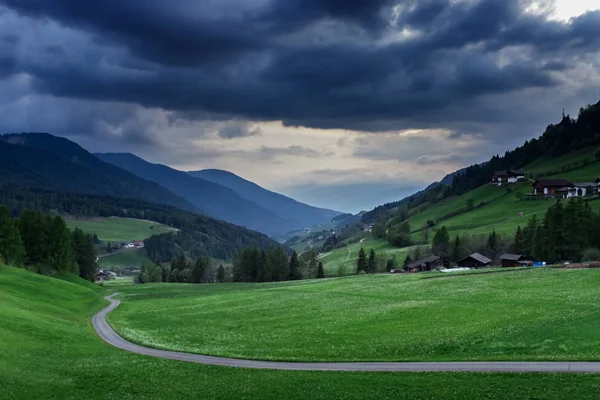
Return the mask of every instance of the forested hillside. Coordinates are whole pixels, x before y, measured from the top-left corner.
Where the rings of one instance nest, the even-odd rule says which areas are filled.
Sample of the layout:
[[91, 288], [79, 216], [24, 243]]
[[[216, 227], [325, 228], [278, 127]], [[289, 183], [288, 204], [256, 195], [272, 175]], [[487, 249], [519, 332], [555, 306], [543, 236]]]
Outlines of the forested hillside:
[[0, 134], [0, 184], [9, 184], [20, 187], [53, 189], [58, 190], [141, 199], [147, 201], [167, 204], [188, 210], [196, 209], [190, 203], [155, 183], [144, 180], [120, 168], [104, 162], [69, 140], [43, 133]]
[[240, 177], [230, 172], [216, 169], [209, 169], [205, 170], [188, 172], [189, 175], [216, 183], [229, 188], [245, 199], [253, 202], [264, 208], [284, 217], [289, 221], [290, 231], [294, 229], [325, 222], [329, 222], [340, 213], [332, 210], [314, 207], [305, 204], [280, 194], [267, 190], [256, 184]]
[[185, 254], [193, 258], [204, 255], [222, 259], [231, 259], [236, 252], [248, 246], [256, 246], [264, 250], [276, 243], [263, 234], [208, 217], [178, 209], [174, 207], [147, 202], [141, 200], [59, 191], [25, 188], [7, 184], [0, 184], [0, 203], [8, 207], [12, 215], [17, 216], [27, 209], [89, 217], [108, 217], [113, 216], [144, 219], [161, 223], [179, 229], [177, 234], [168, 233], [154, 237], [146, 248], [148, 253], [160, 261], [170, 261], [173, 255]]
[[[465, 194], [489, 182], [494, 171], [523, 168], [530, 165], [534, 166], [538, 162], [543, 164], [543, 168], [526, 168], [527, 179], [567, 173], [573, 170], [588, 166], [589, 170], [576, 177], [580, 180], [589, 176], [593, 176], [600, 154], [577, 155], [572, 163], [552, 161], [559, 157], [600, 145], [600, 102], [581, 108], [577, 119], [564, 114], [559, 124], [550, 124], [539, 138], [526, 141], [523, 145], [501, 156], [497, 155], [487, 161], [470, 166], [454, 173], [450, 184], [434, 183], [424, 190], [397, 202], [382, 205], [363, 215], [363, 222], [382, 222], [394, 217], [393, 225], [415, 214], [431, 208], [445, 199]], [[600, 166], [596, 169], [600, 175]], [[449, 178], [443, 181], [450, 182]]]
[[307, 224], [277, 213], [254, 202], [244, 198], [228, 187], [203, 179], [192, 176], [185, 172], [176, 170], [167, 166], [148, 162], [132, 154], [124, 153], [105, 153], [96, 155], [101, 159], [131, 172], [142, 178], [155, 182], [184, 198], [207, 215], [271, 235], [283, 234], [300, 227], [307, 226]]

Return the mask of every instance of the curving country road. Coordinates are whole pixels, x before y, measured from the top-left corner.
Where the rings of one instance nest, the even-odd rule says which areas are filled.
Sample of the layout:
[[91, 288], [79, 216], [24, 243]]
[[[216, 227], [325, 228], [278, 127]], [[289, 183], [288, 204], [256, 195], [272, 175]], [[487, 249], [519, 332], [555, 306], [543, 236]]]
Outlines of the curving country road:
[[99, 336], [108, 343], [118, 348], [138, 354], [180, 361], [220, 366], [262, 369], [289, 370], [330, 371], [399, 372], [559, 372], [582, 373], [600, 373], [600, 362], [437, 362], [288, 362], [248, 360], [209, 356], [155, 349], [142, 346], [129, 342], [118, 335], [109, 325], [106, 321], [106, 315], [120, 304], [120, 301], [111, 298], [119, 293], [104, 297], [112, 303], [92, 317], [93, 326]]

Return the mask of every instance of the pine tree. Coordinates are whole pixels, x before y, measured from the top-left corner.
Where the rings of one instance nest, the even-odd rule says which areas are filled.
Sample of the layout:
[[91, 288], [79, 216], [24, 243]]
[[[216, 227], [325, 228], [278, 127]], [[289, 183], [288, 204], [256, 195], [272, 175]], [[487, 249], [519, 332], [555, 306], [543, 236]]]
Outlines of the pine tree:
[[395, 269], [394, 263], [392, 259], [388, 259], [386, 265], [386, 270], [389, 272]]
[[432, 244], [432, 249], [435, 254], [442, 258], [448, 257], [450, 240], [448, 232], [446, 227], [442, 226], [441, 228], [437, 230], [434, 236]]
[[96, 251], [92, 235], [86, 234], [79, 228], [75, 228], [73, 232], [71, 241], [73, 254], [73, 261], [77, 263], [79, 270], [79, 276], [84, 279], [91, 281], [94, 281], [94, 277], [96, 269]]
[[6, 264], [10, 262], [19, 263], [24, 253], [24, 250], [19, 232], [15, 220], [13, 220], [8, 209], [4, 206], [0, 206], [0, 261]]
[[46, 224], [47, 229], [48, 253], [48, 261], [51, 266], [60, 271], [70, 271], [73, 257], [73, 251], [71, 243], [71, 234], [63, 218], [59, 216], [52, 217], [48, 216]]
[[403, 267], [404, 269], [408, 269], [408, 266], [412, 261], [410, 254], [407, 254], [407, 255], [404, 262]]
[[113, 249], [110, 241], [109, 243], [108, 241], [106, 249], [106, 253], [110, 253], [109, 254], [113, 252]]
[[456, 235], [452, 246], [452, 251], [450, 257], [451, 260], [456, 262], [457, 261], [462, 258], [461, 257], [461, 246], [460, 239], [458, 235]]
[[298, 257], [298, 255], [295, 250], [293, 252], [289, 262], [289, 280], [298, 280], [302, 279], [300, 271], [300, 265]]
[[364, 248], [361, 247], [358, 254], [357, 263], [356, 261], [357, 268], [356, 270], [357, 274], [363, 271], [366, 272], [367, 270], [368, 265], [366, 256]]
[[324, 278], [325, 276], [324, 272], [324, 268], [322, 262], [320, 262], [318, 263], [317, 272], [317, 278]]
[[376, 271], [376, 256], [375, 252], [373, 248], [371, 248], [369, 254], [367, 265], [367, 272], [370, 273], [375, 273]]
[[202, 256], [196, 260], [191, 269], [191, 278], [193, 283], [202, 283], [204, 278], [205, 270], [210, 267], [211, 263], [210, 257]]
[[224, 265], [219, 265], [217, 272], [217, 277], [216, 275], [217, 282], [222, 283], [225, 281], [225, 270], [223, 266]]

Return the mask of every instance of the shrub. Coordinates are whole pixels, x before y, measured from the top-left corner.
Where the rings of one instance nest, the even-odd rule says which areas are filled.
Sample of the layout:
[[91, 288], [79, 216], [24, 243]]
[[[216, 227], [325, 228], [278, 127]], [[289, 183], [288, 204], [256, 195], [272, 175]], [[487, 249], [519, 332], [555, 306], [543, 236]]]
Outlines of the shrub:
[[582, 261], [586, 262], [591, 261], [600, 261], [600, 249], [596, 248], [587, 248], [583, 253], [582, 257]]
[[338, 266], [337, 274], [341, 277], [345, 276], [346, 273], [345, 266], [346, 265], [342, 264]]

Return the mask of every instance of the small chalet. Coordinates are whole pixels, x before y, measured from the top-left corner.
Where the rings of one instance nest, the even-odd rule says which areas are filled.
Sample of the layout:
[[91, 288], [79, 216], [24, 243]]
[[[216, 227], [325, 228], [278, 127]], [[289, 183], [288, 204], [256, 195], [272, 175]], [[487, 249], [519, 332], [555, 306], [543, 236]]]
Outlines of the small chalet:
[[492, 177], [492, 183], [498, 184], [509, 183], [515, 183], [521, 181], [525, 179], [525, 172], [521, 169], [519, 170], [515, 170], [495, 171]]
[[503, 254], [500, 258], [503, 267], [512, 267], [521, 266], [522, 264], [523, 256], [519, 254], [514, 254], [506, 253], [508, 254]]
[[132, 243], [134, 248], [143, 248], [144, 246], [144, 241], [133, 241]]
[[588, 195], [596, 193], [598, 190], [598, 183], [594, 182], [576, 182], [572, 184], [574, 185], [577, 192], [577, 196], [579, 197]]
[[407, 265], [407, 270], [411, 272], [415, 272], [428, 271], [435, 269], [442, 265], [442, 259], [438, 256], [432, 255], [423, 259], [412, 262]]
[[483, 255], [479, 253], [474, 253], [457, 261], [457, 266], [464, 268], [476, 268], [488, 266], [491, 264], [492, 260]]
[[562, 198], [566, 198], [570, 192], [576, 191], [575, 185], [566, 179], [537, 179], [532, 185], [534, 191], [533, 195], [544, 195], [554, 197]]

